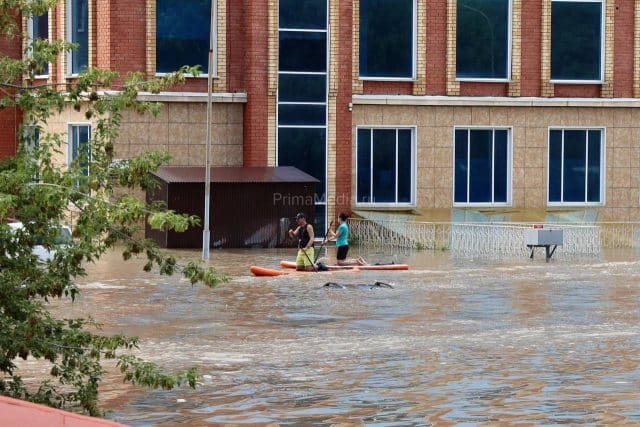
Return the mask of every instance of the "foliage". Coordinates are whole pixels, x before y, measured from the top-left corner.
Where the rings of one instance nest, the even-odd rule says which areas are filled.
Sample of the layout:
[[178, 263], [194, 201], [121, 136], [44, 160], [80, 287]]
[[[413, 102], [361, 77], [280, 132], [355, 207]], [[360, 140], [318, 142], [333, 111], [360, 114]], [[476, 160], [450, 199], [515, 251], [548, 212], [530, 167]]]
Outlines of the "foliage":
[[[86, 274], [85, 266], [115, 248], [122, 249], [125, 261], [137, 254], [147, 257], [146, 272], [158, 267], [161, 274], [182, 273], [192, 283], [201, 282], [212, 287], [226, 278], [195, 263], [182, 266], [172, 257], [161, 252], [153, 242], [137, 238], [146, 219], [155, 228], [181, 231], [198, 223], [198, 219], [149, 206], [131, 195], [136, 189], [148, 190], [154, 185], [148, 174], [168, 159], [163, 153], [144, 153], [125, 162], [114, 162], [114, 146], [124, 111], [134, 111], [141, 114], [158, 114], [160, 104], [137, 101], [140, 91], [155, 93], [183, 82], [186, 74], [200, 72], [197, 68], [184, 67], [175, 73], [148, 81], [139, 72], [126, 76], [123, 86], [114, 86], [120, 77], [112, 71], [89, 68], [63, 88], [52, 85], [35, 86], [32, 79], [44, 65], [74, 46], [61, 41], [38, 41], [37, 54], [18, 60], [0, 56], [0, 107], [16, 107], [23, 111], [26, 123], [39, 129], [39, 145], [33, 146], [23, 139], [18, 156], [0, 164], [0, 394], [99, 416], [98, 387], [105, 371], [102, 365], [105, 359], [115, 359], [126, 381], [137, 384], [168, 389], [181, 384], [195, 385], [195, 370], [167, 375], [158, 367], [130, 354], [139, 345], [136, 337], [102, 335], [98, 325], [90, 319], [57, 319], [48, 311], [47, 304], [51, 298], [66, 298], [74, 302], [79, 292], [74, 280]], [[66, 150], [65, 135], [43, 132], [47, 120], [70, 105], [94, 123], [89, 147], [67, 168], [60, 167], [57, 160]], [[0, 36], [15, 34], [19, 27], [13, 19], [16, 12], [43, 14], [56, 0], [0, 0]], [[16, 361], [17, 357], [39, 359], [50, 364], [50, 377], [34, 388], [25, 384], [20, 376]], [[71, 213], [75, 220], [72, 245], [56, 245], [57, 230], [68, 221]], [[51, 260], [43, 262], [31, 252], [36, 241], [56, 253]], [[22, 229], [12, 230], [7, 223], [9, 217], [19, 218], [24, 225]], [[82, 173], [89, 165], [89, 174]]]

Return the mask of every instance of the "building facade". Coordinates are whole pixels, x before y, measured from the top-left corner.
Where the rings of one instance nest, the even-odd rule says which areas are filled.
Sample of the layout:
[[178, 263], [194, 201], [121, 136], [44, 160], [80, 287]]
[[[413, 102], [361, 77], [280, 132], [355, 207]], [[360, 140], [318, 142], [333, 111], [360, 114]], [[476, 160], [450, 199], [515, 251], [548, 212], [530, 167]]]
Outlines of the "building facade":
[[[315, 203], [319, 229], [340, 210], [355, 211], [365, 216], [372, 212], [411, 212], [417, 220], [571, 221], [633, 221], [640, 215], [640, 2], [625, 0], [214, 0], [216, 48], [213, 164], [233, 166], [296, 166], [320, 180]], [[211, 0], [64, 0], [46, 16], [24, 19], [25, 30], [32, 37], [66, 38], [81, 47], [43, 70], [42, 81], [59, 84], [73, 79], [84, 66], [108, 68], [122, 73], [143, 72], [149, 77], [172, 71], [184, 64], [200, 64], [206, 73]], [[204, 157], [206, 129], [206, 77], [205, 73], [170, 92], [141, 97], [166, 103], [159, 117], [126, 115], [115, 154], [123, 159], [150, 148], [171, 153], [173, 166], [202, 165]], [[48, 124], [50, 130], [68, 133], [70, 159], [91, 134], [91, 122], [71, 107]], [[11, 124], [6, 112], [0, 112], [2, 150], [12, 150]]]

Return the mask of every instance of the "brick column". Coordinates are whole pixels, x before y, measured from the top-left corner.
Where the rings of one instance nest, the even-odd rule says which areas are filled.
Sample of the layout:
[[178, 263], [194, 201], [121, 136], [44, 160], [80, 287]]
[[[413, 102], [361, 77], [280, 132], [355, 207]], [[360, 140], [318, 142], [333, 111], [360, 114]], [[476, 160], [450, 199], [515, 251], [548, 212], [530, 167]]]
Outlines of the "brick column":
[[[22, 121], [22, 114], [17, 108], [5, 108], [0, 110], [0, 158], [5, 158], [14, 155], [17, 151], [19, 141], [18, 134], [20, 125]], [[23, 41], [19, 33], [15, 38], [9, 38], [0, 34], [0, 55], [15, 59], [22, 58], [22, 51]], [[18, 16], [16, 18], [18, 24], [22, 21], [22, 17]], [[9, 95], [13, 96], [13, 91], [9, 91]], [[7, 96], [7, 94], [2, 94], [2, 97]]]
[[427, 0], [417, 0], [416, 33], [416, 79], [413, 86], [413, 95], [426, 95], [426, 83], [427, 75], [426, 71], [427, 63], [427, 50], [426, 43], [427, 31], [426, 27], [427, 17]]
[[360, 0], [353, 0], [352, 13], [352, 62], [353, 66], [352, 81], [352, 92], [355, 94], [363, 94], [363, 83], [359, 77], [359, 55], [360, 33]]
[[246, 46], [244, 59], [245, 81], [248, 102], [245, 107], [244, 122], [244, 166], [266, 166], [268, 161], [269, 119], [268, 115], [270, 102], [268, 95], [269, 86], [269, 37], [273, 30], [273, 20], [269, 23], [269, 7], [274, 8], [271, 4], [274, 0], [264, 1], [244, 0], [245, 14], [244, 28], [252, 31], [246, 31]]
[[276, 166], [277, 152], [277, 99], [278, 81], [279, 59], [279, 5], [278, 0], [268, 0], [269, 7], [268, 40], [268, 97], [267, 101], [268, 105], [267, 158], [267, 164], [270, 166]]
[[542, 11], [541, 34], [541, 97], [554, 97], [554, 85], [550, 82], [551, 76], [551, 9], [552, 5], [551, 0], [542, 0]]
[[446, 31], [447, 35], [447, 87], [447, 96], [456, 96], [460, 95], [460, 83], [456, 79], [456, 64], [457, 22], [457, 0], [447, 0], [447, 27]]
[[[355, 146], [352, 134], [353, 123], [352, 116], [348, 106], [352, 101], [352, 96], [354, 85], [352, 64], [356, 63], [359, 59], [354, 54], [354, 46], [359, 44], [359, 39], [354, 37], [354, 10], [359, 1], [341, 1], [335, 7], [339, 9], [339, 17], [337, 25], [332, 23], [332, 39], [339, 41], [335, 57], [339, 58], [336, 78], [332, 78], [335, 82], [337, 91], [335, 98], [335, 128], [335, 190], [332, 194], [335, 198], [333, 216], [328, 217], [329, 222], [333, 219], [336, 213], [343, 211], [350, 212], [352, 203], [352, 179], [353, 173], [352, 162], [353, 150]], [[329, 215], [333, 215], [330, 209]]]
[[636, 1], [635, 3], [634, 14], [635, 18], [634, 23], [634, 71], [633, 87], [634, 97], [640, 97], [640, 2]]
[[[64, 0], [58, 3], [57, 14], [57, 20], [59, 24], [59, 29], [58, 38], [61, 40], [67, 40], [67, 36], [66, 31], [67, 31], [66, 18], [66, 1]], [[67, 67], [67, 53], [65, 52], [59, 56], [59, 64], [58, 83], [65, 83], [68, 72]]]
[[521, 68], [522, 36], [522, 0], [512, 0], [512, 21], [511, 72], [511, 80], [509, 84], [508, 91], [509, 96], [513, 97], [517, 97], [521, 95]]
[[614, 61], [615, 39], [615, 20], [616, 0], [607, 0], [605, 3], [607, 8], [603, 11], [605, 14], [605, 52], [604, 50], [605, 60], [603, 73], [604, 81], [601, 88], [601, 96], [605, 98], [610, 98], [614, 96], [614, 84], [613, 80], [614, 76]]
[[339, 73], [340, 47], [342, 41], [340, 37], [340, 0], [328, 0], [329, 14], [329, 40], [330, 44], [329, 49], [328, 75], [329, 81], [328, 102], [327, 106], [328, 112], [327, 135], [327, 224], [335, 217], [335, 211], [336, 205], [335, 201], [336, 193], [337, 167], [337, 147], [338, 143], [337, 136], [338, 83], [340, 78]]
[[213, 83], [215, 92], [228, 92], [227, 65], [227, 0], [217, 0], [216, 3], [216, 28], [217, 40], [215, 64], [216, 68], [215, 72], [216, 78]]

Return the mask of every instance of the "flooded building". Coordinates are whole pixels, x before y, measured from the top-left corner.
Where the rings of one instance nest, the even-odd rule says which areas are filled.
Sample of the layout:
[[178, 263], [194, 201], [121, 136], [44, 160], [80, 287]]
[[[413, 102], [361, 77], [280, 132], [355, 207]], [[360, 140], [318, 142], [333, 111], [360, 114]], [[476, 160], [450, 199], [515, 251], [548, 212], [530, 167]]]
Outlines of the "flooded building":
[[[640, 10], [633, 0], [242, 0], [63, 0], [45, 16], [24, 18], [24, 30], [31, 36], [77, 42], [79, 49], [53, 62], [40, 80], [54, 84], [72, 81], [84, 67], [109, 68], [123, 74], [142, 71], [148, 78], [172, 71], [184, 64], [201, 64], [203, 74], [170, 92], [142, 95], [143, 99], [166, 103], [158, 118], [128, 114], [123, 121], [116, 157], [126, 158], [146, 150], [164, 150], [173, 156], [172, 166], [199, 166], [203, 163], [206, 131], [206, 81], [210, 7], [215, 7], [214, 115], [213, 166], [295, 166], [321, 181], [316, 188], [316, 226], [324, 231], [326, 220], [342, 210], [355, 211], [366, 217], [375, 213], [412, 212], [414, 218], [441, 220], [543, 221], [553, 217], [583, 221], [632, 221], [640, 215]], [[92, 122], [70, 107], [48, 123], [49, 130], [68, 133], [70, 159], [91, 136]], [[16, 148], [10, 133], [16, 116], [0, 111], [1, 152]]]

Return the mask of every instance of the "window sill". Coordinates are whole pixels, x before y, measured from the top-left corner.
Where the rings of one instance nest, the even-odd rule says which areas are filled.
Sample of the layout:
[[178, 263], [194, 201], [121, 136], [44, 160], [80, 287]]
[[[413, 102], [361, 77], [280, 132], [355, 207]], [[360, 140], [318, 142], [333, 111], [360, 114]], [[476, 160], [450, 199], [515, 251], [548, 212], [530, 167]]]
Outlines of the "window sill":
[[459, 82], [481, 83], [511, 83], [511, 79], [509, 78], [460, 78], [456, 77], [456, 81]]
[[50, 75], [46, 74], [48, 75], [38, 75], [34, 76], [34, 79], [38, 80], [42, 80], [49, 79]]
[[568, 207], [572, 208], [579, 207], [605, 207], [605, 202], [551, 202], [547, 201], [547, 207], [556, 208]]
[[361, 81], [371, 81], [392, 82], [414, 82], [417, 80], [413, 77], [401, 78], [399, 76], [398, 78], [394, 77], [366, 77], [360, 76], [359, 79]]
[[554, 79], [550, 80], [551, 85], [552, 84], [557, 84], [578, 85], [601, 85], [605, 83], [603, 80], [553, 80]]
[[513, 206], [511, 201], [507, 203], [453, 203], [453, 208], [509, 208]]
[[398, 203], [356, 203], [355, 207], [359, 209], [373, 209], [396, 210], [400, 210], [405, 211], [411, 209], [416, 209], [416, 203], [406, 203], [402, 204]]
[[[208, 74], [200, 74], [196, 76], [194, 76], [190, 74], [185, 74], [185, 77], [189, 79], [189, 78], [194, 79], [204, 79], [208, 78]], [[154, 77], [164, 77], [169, 75], [172, 73], [155, 73]], [[219, 79], [219, 75], [216, 74], [211, 77], [214, 79]]]

